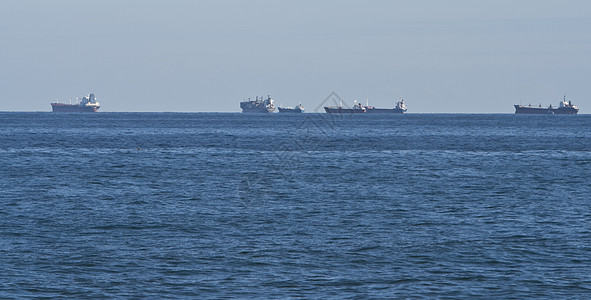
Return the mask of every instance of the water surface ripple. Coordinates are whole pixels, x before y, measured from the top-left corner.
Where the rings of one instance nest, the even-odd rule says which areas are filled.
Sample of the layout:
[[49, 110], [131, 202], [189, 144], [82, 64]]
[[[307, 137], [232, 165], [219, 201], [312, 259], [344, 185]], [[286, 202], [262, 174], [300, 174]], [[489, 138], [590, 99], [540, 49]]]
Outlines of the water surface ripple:
[[591, 296], [591, 116], [440, 115], [352, 116], [331, 116], [323, 114], [283, 115], [259, 115], [192, 113], [102, 113], [90, 114], [0, 113], [0, 298], [98, 297], [103, 298], [387, 298], [392, 297], [573, 298]]

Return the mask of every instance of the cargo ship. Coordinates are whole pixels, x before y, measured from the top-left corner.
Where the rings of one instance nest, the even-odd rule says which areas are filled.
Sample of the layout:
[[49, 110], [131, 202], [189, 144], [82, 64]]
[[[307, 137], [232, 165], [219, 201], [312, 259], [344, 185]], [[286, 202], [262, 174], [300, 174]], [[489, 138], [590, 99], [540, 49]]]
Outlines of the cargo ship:
[[295, 107], [281, 107], [283, 106], [278, 107], [279, 112], [282, 113], [303, 113], [305, 112], [305, 108], [303, 107], [301, 103]]
[[100, 104], [92, 93], [87, 96], [80, 98], [76, 98], [81, 100], [78, 104], [68, 104], [56, 102], [57, 103], [51, 103], [53, 113], [54, 112], [97, 112], [100, 107]]
[[251, 100], [249, 97], [248, 100], [240, 102], [240, 106], [243, 113], [270, 113], [274, 112], [275, 108], [274, 104], [274, 100], [269, 96], [265, 100], [261, 95], [260, 99], [257, 95], [256, 100]]
[[515, 114], [578, 114], [579, 108], [575, 105], [573, 105], [571, 101], [566, 102], [566, 96], [564, 96], [563, 100], [559, 103], [559, 107], [553, 108], [551, 104], [547, 107], [542, 107], [541, 104], [537, 107], [533, 106], [530, 103], [528, 106], [518, 105], [514, 105], [515, 109]]
[[382, 114], [402, 114], [406, 112], [407, 108], [405, 104], [403, 99], [400, 100], [394, 108], [377, 108], [368, 104], [365, 105], [365, 106], [355, 100], [354, 104], [351, 108], [343, 107], [341, 102], [338, 106], [332, 106], [324, 107], [326, 113], [359, 113]]
[[376, 108], [372, 106], [367, 105], [365, 106], [366, 112], [367, 113], [373, 113], [398, 114], [402, 114], [406, 112], [407, 108], [405, 104], [403, 99], [400, 100], [402, 101], [397, 102], [395, 107], [393, 108]]
[[357, 103], [356, 99], [353, 106], [351, 107], [343, 107], [342, 102], [339, 102], [339, 106], [330, 106], [324, 107], [326, 113], [337, 113], [341, 114], [346, 113], [346, 114], [351, 113], [365, 113], [366, 109], [361, 103]]

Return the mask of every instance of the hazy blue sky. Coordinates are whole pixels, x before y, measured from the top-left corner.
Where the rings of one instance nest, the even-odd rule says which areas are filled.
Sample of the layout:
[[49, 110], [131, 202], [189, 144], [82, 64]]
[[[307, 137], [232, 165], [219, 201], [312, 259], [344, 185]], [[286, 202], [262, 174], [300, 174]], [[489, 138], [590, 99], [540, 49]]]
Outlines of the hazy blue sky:
[[291, 105], [301, 102], [312, 112], [332, 90], [348, 102], [358, 99], [380, 107], [392, 107], [398, 98], [404, 97], [411, 112], [513, 112], [514, 103], [557, 104], [564, 94], [581, 108], [581, 113], [591, 113], [591, 1], [507, 0], [483, 1], [466, 0], [350, 1], [239, 1], [235, 0], [219, 1], [148, 1], [144, 0], [90, 1], [3, 0], [0, 4], [0, 110], [49, 111], [51, 102], [57, 99], [63, 101], [94, 92], [101, 102], [103, 111], [239, 111], [239, 102], [246, 98], [269, 94], [280, 104]]

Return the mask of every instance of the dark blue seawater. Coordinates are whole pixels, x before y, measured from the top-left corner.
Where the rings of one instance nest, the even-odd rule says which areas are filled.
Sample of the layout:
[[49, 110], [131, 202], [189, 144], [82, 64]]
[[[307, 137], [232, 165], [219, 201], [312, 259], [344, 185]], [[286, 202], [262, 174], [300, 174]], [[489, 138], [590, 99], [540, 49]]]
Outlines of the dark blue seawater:
[[202, 113], [102, 113], [90, 114], [0, 113], [0, 298], [278, 298], [491, 298], [589, 298], [591, 287], [591, 115], [566, 116], [474, 115], [337, 115], [315, 114], [291, 115], [257, 115]]

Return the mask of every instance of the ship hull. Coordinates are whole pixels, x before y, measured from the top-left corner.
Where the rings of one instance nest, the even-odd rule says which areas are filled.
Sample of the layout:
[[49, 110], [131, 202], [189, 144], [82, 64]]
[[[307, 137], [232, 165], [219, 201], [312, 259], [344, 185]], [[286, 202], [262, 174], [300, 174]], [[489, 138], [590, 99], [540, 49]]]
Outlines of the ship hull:
[[557, 108], [552, 110], [554, 114], [576, 114], [578, 113], [578, 109], [570, 108]]
[[362, 109], [354, 108], [356, 109], [351, 108], [333, 107], [324, 107], [326, 113], [348, 114], [357, 113], [365, 113], [366, 111], [366, 109]]
[[262, 107], [264, 108], [242, 108], [242, 112], [245, 113], [271, 113], [275, 110], [274, 109], [268, 108]]
[[53, 113], [54, 112], [97, 112], [100, 107], [101, 106], [82, 106], [74, 104], [73, 104], [51, 103]]
[[385, 108], [367, 108], [366, 111], [366, 113], [375, 114], [402, 114], [406, 112], [406, 109], [392, 108], [389, 109]]
[[564, 114], [571, 115], [579, 113], [577, 108], [568, 107], [550, 108], [534, 107], [518, 105], [514, 105], [515, 109], [515, 114]]

